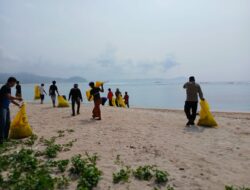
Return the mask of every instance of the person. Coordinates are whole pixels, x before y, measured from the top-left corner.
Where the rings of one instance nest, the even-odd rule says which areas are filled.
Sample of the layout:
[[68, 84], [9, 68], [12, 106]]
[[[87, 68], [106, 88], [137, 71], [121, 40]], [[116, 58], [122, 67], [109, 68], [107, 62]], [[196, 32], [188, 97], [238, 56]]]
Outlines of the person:
[[44, 85], [43, 82], [39, 88], [40, 94], [41, 103], [42, 105], [45, 97], [44, 93], [45, 94], [47, 95], [47, 94], [44, 88]]
[[194, 124], [196, 117], [198, 102], [198, 95], [201, 100], [204, 100], [203, 93], [199, 84], [195, 82], [195, 78], [196, 77], [192, 76], [189, 78], [189, 82], [185, 83], [183, 87], [185, 90], [186, 88], [186, 99], [184, 109], [186, 116], [188, 120], [186, 126], [194, 125]]
[[16, 81], [16, 97], [22, 97], [21, 88], [20, 82], [18, 81]]
[[119, 88], [117, 88], [115, 94], [116, 98], [115, 103], [116, 101], [116, 106], [119, 107], [120, 107], [119, 102], [119, 97], [121, 96], [121, 92], [120, 92]]
[[16, 80], [14, 77], [10, 77], [7, 81], [7, 83], [1, 87], [0, 92], [0, 144], [3, 144], [4, 141], [7, 140], [9, 132], [10, 126], [10, 111], [9, 107], [10, 103], [12, 103], [19, 107], [21, 107], [21, 104], [19, 104], [14, 100], [22, 101], [22, 98], [20, 97], [15, 97], [11, 96], [11, 88], [15, 86], [16, 82]]
[[77, 114], [80, 114], [80, 104], [83, 100], [81, 92], [79, 88], [78, 89], [78, 84], [74, 84], [74, 86], [70, 91], [68, 101], [71, 99], [72, 107], [72, 116], [75, 116], [75, 104], [77, 104]]
[[101, 88], [97, 87], [96, 88], [94, 82], [90, 82], [89, 85], [91, 88], [89, 100], [90, 100], [93, 95], [94, 101], [94, 108], [92, 112], [94, 114], [92, 115], [93, 119], [101, 120], [101, 113], [100, 106], [102, 102], [100, 94], [100, 92], [104, 92], [103, 85], [102, 83]]
[[129, 108], [129, 96], [127, 92], [125, 92], [124, 98], [126, 106]]
[[56, 81], [52, 81], [52, 84], [49, 89], [49, 94], [51, 97], [52, 103], [54, 108], [55, 106], [56, 108], [55, 102], [56, 104], [56, 92], [59, 97], [59, 94], [58, 89], [56, 85]]
[[108, 93], [107, 97], [109, 101], [109, 106], [113, 106], [112, 101], [113, 97], [113, 93], [109, 87], [108, 92]]

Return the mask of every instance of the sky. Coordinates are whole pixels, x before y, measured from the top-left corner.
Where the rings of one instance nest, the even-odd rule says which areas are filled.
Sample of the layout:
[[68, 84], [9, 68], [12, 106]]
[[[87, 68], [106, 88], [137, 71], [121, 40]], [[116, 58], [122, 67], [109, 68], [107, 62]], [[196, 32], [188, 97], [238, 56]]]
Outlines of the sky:
[[200, 81], [250, 81], [250, 0], [0, 0], [0, 73], [27, 72], [40, 75], [62, 77], [80, 76], [92, 80], [169, 78], [195, 76]]

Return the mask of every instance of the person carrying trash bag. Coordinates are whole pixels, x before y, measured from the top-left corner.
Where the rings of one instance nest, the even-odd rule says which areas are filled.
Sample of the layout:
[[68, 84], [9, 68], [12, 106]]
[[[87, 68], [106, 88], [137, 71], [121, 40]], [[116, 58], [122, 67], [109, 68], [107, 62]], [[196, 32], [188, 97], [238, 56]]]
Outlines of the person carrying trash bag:
[[198, 103], [198, 95], [201, 100], [205, 100], [203, 96], [203, 94], [201, 88], [199, 84], [195, 82], [195, 78], [196, 77], [192, 76], [190, 77], [189, 78], [189, 82], [185, 83], [183, 87], [185, 90], [186, 88], [186, 99], [184, 109], [186, 116], [188, 120], [188, 121], [186, 124], [186, 126], [195, 125], [195, 123], [194, 123], [196, 118]]
[[104, 84], [101, 84], [100, 88], [95, 86], [94, 82], [90, 82], [89, 85], [91, 88], [90, 93], [90, 97], [88, 98], [89, 102], [93, 96], [94, 102], [94, 108], [92, 112], [92, 118], [94, 119], [101, 120], [101, 114], [100, 105], [102, 104], [101, 95], [100, 97], [100, 92], [104, 92], [103, 85]]
[[11, 88], [15, 86], [17, 80], [13, 77], [10, 77], [7, 81], [7, 83], [1, 87], [0, 92], [0, 144], [4, 144], [2, 143], [8, 139], [8, 138], [10, 126], [10, 111], [9, 107], [10, 103], [12, 103], [17, 106], [19, 107], [22, 106], [18, 104], [15, 100], [22, 101], [22, 98], [20, 97], [15, 97], [11, 96]]
[[78, 84], [74, 84], [74, 88], [71, 89], [69, 95], [68, 101], [70, 101], [71, 98], [72, 108], [72, 116], [75, 116], [75, 104], [77, 104], [77, 114], [80, 114], [80, 105], [83, 100], [81, 92], [79, 88], [78, 89]]

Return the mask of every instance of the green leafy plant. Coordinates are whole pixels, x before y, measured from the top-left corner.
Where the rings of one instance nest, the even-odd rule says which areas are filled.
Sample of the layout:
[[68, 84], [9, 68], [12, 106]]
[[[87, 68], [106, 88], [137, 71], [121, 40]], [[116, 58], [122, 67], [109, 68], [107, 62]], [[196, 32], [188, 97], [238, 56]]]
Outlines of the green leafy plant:
[[61, 145], [55, 144], [50, 144], [46, 147], [45, 151], [45, 155], [49, 158], [55, 158], [57, 156], [58, 152], [62, 150], [62, 149]]
[[57, 166], [60, 171], [63, 172], [65, 171], [69, 163], [69, 160], [67, 159], [65, 160], [61, 160], [57, 161]]
[[113, 183], [118, 184], [116, 183], [124, 182], [128, 182], [130, 177], [131, 171], [130, 167], [127, 166], [127, 167], [120, 169], [118, 172], [114, 173], [113, 174]]
[[248, 187], [243, 187], [245, 186], [241, 187], [229, 186], [226, 185], [225, 188], [225, 190], [250, 190], [250, 188]]
[[153, 172], [154, 166], [147, 165], [145, 166], [140, 166], [134, 171], [133, 172], [134, 177], [140, 180], [144, 180], [148, 181], [152, 178], [154, 174]]
[[168, 182], [168, 178], [169, 174], [165, 171], [163, 171], [156, 169], [155, 172], [155, 182], [159, 184], [162, 183], [167, 183]]
[[63, 176], [56, 178], [55, 179], [57, 185], [57, 189], [67, 189], [67, 187], [68, 187], [70, 183], [69, 182], [70, 180], [66, 177], [63, 175]]

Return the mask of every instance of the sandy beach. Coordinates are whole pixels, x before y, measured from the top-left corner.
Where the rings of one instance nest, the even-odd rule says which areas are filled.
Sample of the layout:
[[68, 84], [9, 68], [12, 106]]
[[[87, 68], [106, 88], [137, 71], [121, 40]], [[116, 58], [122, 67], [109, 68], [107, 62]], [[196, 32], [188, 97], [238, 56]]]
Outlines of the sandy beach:
[[[100, 158], [98, 165], [103, 172], [102, 179], [96, 189], [101, 190], [123, 190], [127, 189], [134, 190], [153, 190], [152, 182], [137, 181], [132, 178], [129, 183], [113, 185], [112, 180], [112, 173], [117, 171], [120, 167], [114, 163], [118, 154], [125, 164], [134, 167], [141, 165], [156, 165], [160, 168], [166, 170], [170, 175], [170, 184], [177, 190], [223, 190], [225, 185], [229, 185], [250, 186], [250, 113], [214, 113], [215, 118], [219, 125], [219, 128], [189, 127], [185, 127], [186, 119], [183, 111], [173, 110], [141, 109], [135, 108], [127, 109], [107, 107], [102, 107], [102, 116], [103, 120], [99, 121], [90, 120], [91, 116], [92, 105], [82, 105], [80, 115], [71, 118], [71, 108], [52, 108], [50, 104], [46, 104], [42, 105], [33, 103], [27, 103], [27, 110], [28, 118], [34, 133], [40, 137], [48, 138], [58, 135], [57, 130], [74, 129], [74, 132], [58, 139], [57, 143], [64, 143], [74, 139], [77, 139], [70, 151], [59, 153], [58, 158], [63, 159], [70, 158], [74, 155], [88, 153], [97, 153]], [[17, 107], [11, 106], [11, 114], [13, 118], [17, 111]], [[69, 189], [75, 189], [76, 184], [72, 183]]]

